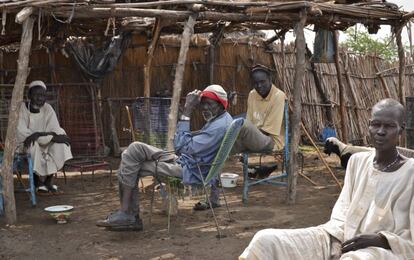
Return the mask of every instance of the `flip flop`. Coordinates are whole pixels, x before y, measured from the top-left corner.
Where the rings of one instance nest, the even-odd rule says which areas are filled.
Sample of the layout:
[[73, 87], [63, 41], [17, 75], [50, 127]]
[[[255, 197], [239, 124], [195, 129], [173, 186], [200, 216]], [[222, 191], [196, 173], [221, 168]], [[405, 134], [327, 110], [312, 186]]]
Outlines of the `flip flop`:
[[[193, 206], [193, 210], [200, 211], [206, 210], [210, 208], [209, 204], [207, 202], [201, 201], [199, 202], [198, 202]], [[221, 205], [217, 203], [212, 202], [212, 204], [211, 202], [213, 208], [217, 208], [222, 206]]]
[[[113, 228], [121, 228], [130, 227], [136, 224], [140, 220], [135, 217], [118, 210], [108, 215], [106, 219], [102, 220], [96, 222], [96, 225], [100, 227]], [[142, 221], [141, 224], [142, 226]]]
[[37, 195], [42, 196], [51, 196], [52, 194], [46, 186], [42, 185], [42, 186], [37, 187], [36, 192]]
[[49, 187], [49, 192], [53, 193], [51, 194], [54, 195], [60, 195], [65, 193], [59, 189], [57, 185], [51, 185], [53, 186]]

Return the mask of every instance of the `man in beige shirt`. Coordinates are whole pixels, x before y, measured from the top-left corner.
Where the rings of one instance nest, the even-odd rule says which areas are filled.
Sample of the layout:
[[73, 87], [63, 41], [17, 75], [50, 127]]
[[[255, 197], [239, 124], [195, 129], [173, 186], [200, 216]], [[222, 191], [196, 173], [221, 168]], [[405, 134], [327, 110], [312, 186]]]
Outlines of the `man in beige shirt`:
[[343, 189], [333, 209], [330, 220], [325, 224], [314, 227], [298, 229], [266, 229], [258, 232], [239, 258], [241, 260], [308, 259], [353, 260], [362, 259], [367, 260], [414, 259], [414, 159], [402, 156], [397, 149], [399, 139], [405, 127], [405, 109], [400, 103], [392, 99], [384, 99], [374, 105], [369, 123], [369, 133], [375, 150], [357, 153], [351, 156], [346, 172]]
[[286, 97], [285, 93], [273, 85], [271, 79], [271, 70], [262, 65], [256, 65], [251, 70], [251, 77], [253, 89], [249, 94], [248, 99], [248, 104], [246, 120], [241, 130], [238, 138], [233, 147], [232, 153], [247, 152], [263, 152], [282, 149], [284, 145], [284, 139], [283, 118], [285, 101]]

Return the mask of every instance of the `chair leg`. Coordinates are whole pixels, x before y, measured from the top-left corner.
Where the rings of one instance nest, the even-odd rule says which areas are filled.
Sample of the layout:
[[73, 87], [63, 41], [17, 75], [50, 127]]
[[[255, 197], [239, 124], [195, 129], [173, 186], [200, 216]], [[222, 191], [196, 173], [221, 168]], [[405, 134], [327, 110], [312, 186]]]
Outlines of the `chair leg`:
[[112, 168], [110, 165], [109, 169], [110, 169], [109, 175], [110, 183], [110, 187], [114, 186], [113, 185], [112, 180]]
[[204, 192], [206, 194], [207, 200], [208, 201], [211, 212], [212, 212], [216, 227], [217, 231], [217, 238], [220, 239], [223, 237], [221, 233], [220, 228], [218, 224], [218, 221], [213, 207], [212, 206], [211, 200], [210, 199], [208, 195], [207, 197], [207, 191], [206, 184], [199, 165], [197, 165], [198, 167], [199, 172], [202, 180]]
[[67, 179], [64, 167], [63, 166], [62, 172], [64, 177], [64, 182], [66, 186], [67, 183]]
[[242, 200], [243, 204], [247, 204], [248, 198], [249, 181], [248, 172], [248, 156], [245, 152], [243, 155], [243, 189]]
[[227, 200], [225, 193], [224, 188], [222, 184], [221, 178], [219, 178], [221, 187], [221, 190], [223, 194], [223, 196], [225, 203], [226, 208], [228, 216], [230, 222], [233, 221], [233, 220], [230, 213], [228, 205]]
[[36, 206], [36, 201], [35, 186], [34, 181], [33, 164], [31, 158], [28, 158], [29, 172], [29, 187], [31, 198], [31, 203], [33, 207]]

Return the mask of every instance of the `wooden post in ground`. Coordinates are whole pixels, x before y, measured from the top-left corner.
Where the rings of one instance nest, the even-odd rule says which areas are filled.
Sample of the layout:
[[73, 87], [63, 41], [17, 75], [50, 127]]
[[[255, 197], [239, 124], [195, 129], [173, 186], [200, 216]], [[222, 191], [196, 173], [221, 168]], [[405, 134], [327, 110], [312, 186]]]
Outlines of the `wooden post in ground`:
[[349, 142], [348, 141], [348, 136], [347, 127], [345, 121], [346, 110], [345, 107], [345, 101], [344, 96], [345, 96], [343, 83], [342, 80], [342, 76], [339, 59], [340, 61], [339, 52], [338, 33], [339, 32], [335, 31], [333, 32], [334, 36], [334, 45], [335, 55], [334, 57], [335, 61], [335, 65], [337, 73], [337, 78], [339, 90], [340, 110], [341, 125], [342, 141], [345, 143]]
[[402, 39], [401, 35], [403, 26], [397, 26], [399, 27], [394, 27], [394, 31], [396, 36], [396, 43], [398, 48], [399, 66], [399, 75], [398, 94], [399, 102], [404, 105], [405, 103], [405, 85], [404, 87], [405, 81], [405, 54], [404, 47], [402, 43]]
[[9, 224], [13, 224], [17, 222], [15, 199], [14, 194], [13, 171], [13, 159], [16, 146], [16, 132], [19, 114], [19, 109], [23, 99], [24, 88], [29, 72], [28, 68], [30, 51], [32, 42], [33, 28], [34, 20], [28, 15], [23, 22], [21, 41], [17, 63], [17, 73], [10, 104], [7, 130], [3, 160], [1, 167], [1, 173], [2, 180], [6, 222]]
[[185, 68], [185, 64], [191, 38], [194, 33], [194, 26], [198, 15], [194, 14], [190, 16], [185, 24], [182, 36], [180, 49], [177, 66], [176, 65], [175, 77], [173, 85], [173, 95], [171, 103], [170, 111], [168, 120], [167, 150], [173, 150], [173, 141], [176, 129], [178, 109], [182, 90], [182, 85], [184, 74]]
[[305, 9], [300, 12], [300, 19], [295, 27], [296, 41], [295, 39], [296, 51], [296, 58], [295, 73], [293, 85], [293, 103], [291, 121], [291, 134], [289, 150], [288, 177], [288, 191], [287, 200], [288, 204], [294, 204], [296, 199], [297, 170], [298, 168], [297, 157], [300, 139], [300, 126], [302, 113], [301, 98], [302, 87], [306, 61], [305, 55], [306, 51], [306, 44], [304, 34], [304, 29], [307, 17]]

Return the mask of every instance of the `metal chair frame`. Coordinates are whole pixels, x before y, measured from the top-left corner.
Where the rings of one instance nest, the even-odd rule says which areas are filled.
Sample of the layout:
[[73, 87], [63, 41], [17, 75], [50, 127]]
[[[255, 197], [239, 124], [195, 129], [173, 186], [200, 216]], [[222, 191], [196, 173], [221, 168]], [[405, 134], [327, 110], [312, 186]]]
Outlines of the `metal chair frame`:
[[[277, 186], [288, 186], [288, 174], [287, 169], [290, 156], [289, 151], [289, 111], [288, 102], [289, 101], [285, 100], [284, 113], [284, 119], [285, 129], [284, 138], [285, 144], [283, 149], [279, 151], [272, 152], [256, 153], [250, 153], [255, 155], [259, 155], [260, 157], [259, 163], [261, 164], [261, 160], [262, 156], [271, 155], [275, 156], [282, 155], [282, 165], [281, 174], [274, 176], [270, 176], [266, 178], [262, 179], [255, 179], [249, 178], [248, 173], [248, 161], [249, 153], [243, 153], [243, 189], [242, 200], [245, 205], [248, 200], [248, 195], [249, 187], [259, 184], [269, 184]], [[301, 156], [302, 167], [301, 168], [303, 172], [303, 156], [300, 152], [298, 156]], [[287, 180], [280, 180], [284, 178]]]
[[[16, 191], [21, 192], [25, 192], [29, 193], [30, 198], [32, 207], [35, 207], [37, 203], [36, 200], [36, 193], [35, 189], [34, 180], [33, 163], [30, 154], [22, 153], [15, 153], [13, 161], [13, 172], [16, 173], [18, 180], [23, 187], [22, 189], [16, 189]], [[28, 164], [28, 174], [29, 180], [28, 187], [25, 187], [22, 181], [21, 174], [19, 170], [19, 164], [22, 160], [26, 160]], [[4, 204], [3, 197], [3, 193], [1, 175], [0, 178], [0, 215], [4, 215], [4, 210], [3, 206]]]
[[[208, 164], [197, 164], [198, 169], [202, 183], [202, 187], [214, 219], [218, 235], [217, 234], [218, 239], [223, 237], [220, 230], [215, 212], [207, 192], [207, 187], [210, 183], [221, 171], [226, 161], [237, 138], [244, 121], [241, 117], [237, 119], [234, 119], [230, 125], [227, 129], [219, 148], [214, 159], [212, 163]], [[174, 151], [166, 151], [159, 154], [153, 156], [157, 166], [160, 160], [163, 156]], [[230, 212], [228, 206], [227, 201], [224, 190], [223, 185], [221, 187], [222, 192], [225, 204], [229, 219], [231, 220]], [[204, 177], [201, 170], [201, 166], [210, 166], [209, 172], [205, 178]], [[160, 181], [157, 177], [157, 167], [154, 174], [155, 180]], [[152, 208], [154, 195], [152, 194], [151, 203], [151, 208], [150, 212], [152, 212]], [[168, 217], [168, 231], [170, 226], [170, 211]], [[219, 176], [218, 179], [221, 183], [221, 179]], [[154, 188], [152, 193], [154, 194]]]

